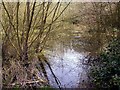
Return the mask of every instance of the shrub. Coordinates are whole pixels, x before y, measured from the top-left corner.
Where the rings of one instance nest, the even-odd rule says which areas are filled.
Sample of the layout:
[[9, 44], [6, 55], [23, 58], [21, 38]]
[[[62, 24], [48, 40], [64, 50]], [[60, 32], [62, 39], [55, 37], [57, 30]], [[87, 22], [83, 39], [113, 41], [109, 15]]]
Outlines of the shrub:
[[115, 39], [111, 41], [107, 48], [107, 50], [105, 50], [100, 54], [99, 59], [98, 58], [95, 62], [94, 60], [95, 63], [92, 66], [90, 70], [91, 79], [94, 85], [99, 88], [113, 88], [118, 87], [116, 88], [120, 87], [120, 40], [116, 39]]

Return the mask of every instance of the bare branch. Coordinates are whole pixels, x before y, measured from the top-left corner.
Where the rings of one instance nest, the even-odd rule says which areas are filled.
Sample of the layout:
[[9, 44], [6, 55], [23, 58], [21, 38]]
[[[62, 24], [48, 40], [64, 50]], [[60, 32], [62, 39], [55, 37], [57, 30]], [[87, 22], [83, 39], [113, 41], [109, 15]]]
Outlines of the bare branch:
[[2, 4], [8, 16], [9, 20], [9, 22], [15, 31], [15, 27], [11, 21], [11, 18], [7, 9], [3, 1]]

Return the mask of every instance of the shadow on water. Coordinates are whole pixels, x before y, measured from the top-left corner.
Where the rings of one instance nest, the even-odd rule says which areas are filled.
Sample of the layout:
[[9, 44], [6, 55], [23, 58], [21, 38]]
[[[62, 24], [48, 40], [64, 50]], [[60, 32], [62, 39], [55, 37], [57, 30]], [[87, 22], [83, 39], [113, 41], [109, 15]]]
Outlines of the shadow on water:
[[[64, 51], [62, 52], [53, 51], [49, 53], [51, 54], [45, 56], [49, 57], [48, 58], [53, 71], [56, 76], [59, 80], [61, 84], [61, 87], [67, 88], [71, 88], [71, 87], [73, 88], [78, 87], [80, 83], [84, 80], [87, 80], [87, 75], [85, 69], [85, 68], [82, 63], [83, 63], [83, 62], [85, 58], [86, 54], [81, 52], [82, 53], [79, 53], [72, 49], [64, 49]], [[48, 69], [50, 68], [47, 68], [47, 72], [49, 77], [49, 79], [51, 86], [56, 87], [58, 87], [50, 70]]]

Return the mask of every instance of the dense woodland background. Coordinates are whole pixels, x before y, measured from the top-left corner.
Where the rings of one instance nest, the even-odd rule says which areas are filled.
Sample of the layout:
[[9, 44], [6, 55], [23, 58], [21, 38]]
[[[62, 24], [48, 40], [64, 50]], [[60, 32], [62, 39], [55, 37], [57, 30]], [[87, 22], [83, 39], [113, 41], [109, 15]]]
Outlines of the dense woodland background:
[[[49, 82], [50, 81], [48, 78], [49, 76], [46, 71], [46, 65], [49, 68], [59, 88], [62, 88], [60, 84], [59, 80], [54, 73], [49, 60], [45, 55], [48, 54], [54, 50], [53, 48], [57, 46], [60, 47], [56, 50], [59, 52], [64, 52], [64, 48], [71, 48], [80, 53], [85, 51], [88, 55], [86, 56], [87, 60], [84, 64], [89, 66], [89, 69], [87, 70], [88, 78], [89, 79], [85, 87], [86, 88], [120, 88], [120, 2], [109, 2], [73, 3], [67, 2], [69, 3], [65, 3], [57, 2], [59, 3], [45, 2], [1, 2], [1, 11], [2, 17], [0, 21], [2, 28], [0, 35], [2, 36], [1, 40], [2, 46], [2, 69], [3, 77], [2, 79], [3, 83], [3, 87], [23, 87], [27, 88], [27, 87], [31, 88], [36, 87], [48, 87], [46, 88], [52, 87]], [[77, 87], [82, 88], [82, 86], [80, 85]]]

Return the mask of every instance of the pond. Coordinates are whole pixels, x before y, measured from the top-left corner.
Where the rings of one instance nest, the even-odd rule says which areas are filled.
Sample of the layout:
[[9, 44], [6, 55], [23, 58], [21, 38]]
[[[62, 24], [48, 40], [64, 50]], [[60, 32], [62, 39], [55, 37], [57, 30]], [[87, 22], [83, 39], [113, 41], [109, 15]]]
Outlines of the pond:
[[[47, 56], [49, 60], [51, 66], [54, 73], [59, 80], [61, 84], [61, 87], [66, 88], [75, 88], [81, 85], [79, 84], [83, 82], [83, 81], [87, 81], [87, 74], [86, 69], [88, 68], [84, 65], [83, 64], [84, 60], [86, 60], [85, 58], [87, 54], [83, 52], [80, 53], [75, 51], [75, 50], [70, 48], [68, 49], [64, 49], [63, 52], [58, 52], [57, 50], [53, 51]], [[51, 86], [55, 87], [59, 87], [58, 86], [56, 83], [52, 73], [51, 72], [49, 68], [47, 68], [47, 74], [48, 72], [49, 79]]]

